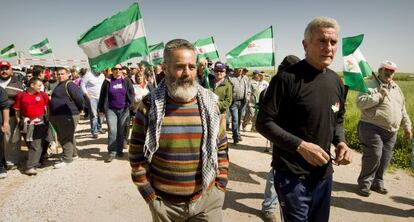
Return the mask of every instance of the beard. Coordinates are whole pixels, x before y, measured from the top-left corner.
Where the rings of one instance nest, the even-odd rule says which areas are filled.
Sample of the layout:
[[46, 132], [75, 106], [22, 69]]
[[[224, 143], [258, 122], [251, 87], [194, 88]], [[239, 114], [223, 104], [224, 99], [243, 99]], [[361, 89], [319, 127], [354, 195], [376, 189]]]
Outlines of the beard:
[[11, 77], [11, 75], [7, 75], [7, 76], [0, 75], [0, 79], [4, 81], [6, 81], [10, 79]]
[[198, 89], [197, 88], [197, 83], [196, 79], [192, 79], [188, 77], [183, 77], [176, 79], [174, 79], [168, 75], [165, 76], [165, 81], [167, 88], [169, 96], [170, 96], [174, 99], [176, 99], [182, 101], [188, 101], [194, 98], [197, 94]]

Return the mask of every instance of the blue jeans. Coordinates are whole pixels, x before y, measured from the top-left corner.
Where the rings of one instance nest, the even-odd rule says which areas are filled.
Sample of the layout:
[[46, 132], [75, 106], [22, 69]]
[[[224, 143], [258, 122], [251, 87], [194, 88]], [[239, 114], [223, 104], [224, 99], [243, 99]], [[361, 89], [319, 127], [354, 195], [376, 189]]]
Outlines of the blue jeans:
[[237, 101], [233, 101], [232, 105], [230, 107], [230, 111], [232, 118], [232, 128], [233, 140], [240, 140], [241, 136], [240, 135], [240, 127], [242, 112], [244, 105], [245, 105], [243, 101], [239, 100]]
[[91, 132], [93, 135], [98, 134], [98, 131], [101, 130], [101, 124], [102, 124], [100, 116], [97, 111], [98, 103], [99, 99], [97, 98], [89, 98], [87, 104], [88, 102], [89, 114], [91, 128]]
[[276, 192], [277, 192], [284, 221], [301, 221], [305, 222], [309, 221], [328, 222], [329, 220], [332, 185], [332, 175], [318, 180], [314, 179], [312, 180], [308, 178], [304, 179], [300, 178], [296, 175], [285, 172], [276, 171], [274, 180], [276, 181], [275, 186]]
[[265, 188], [264, 199], [262, 203], [262, 212], [269, 212], [273, 213], [277, 205], [278, 201], [277, 194], [274, 185], [274, 172], [273, 167], [269, 172], [267, 177], [266, 184]]
[[129, 119], [129, 109], [113, 110], [108, 108], [106, 114], [108, 129], [108, 152], [111, 154], [121, 154], [124, 146], [125, 130], [125, 125], [128, 123]]

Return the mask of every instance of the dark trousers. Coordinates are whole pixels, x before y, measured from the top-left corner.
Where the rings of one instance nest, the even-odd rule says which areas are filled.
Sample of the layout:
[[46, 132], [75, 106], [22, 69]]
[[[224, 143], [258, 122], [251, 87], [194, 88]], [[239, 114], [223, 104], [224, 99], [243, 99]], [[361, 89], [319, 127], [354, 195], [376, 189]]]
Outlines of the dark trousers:
[[6, 172], [6, 168], [5, 151], [5, 147], [3, 141], [3, 134], [4, 133], [0, 132], [0, 173], [2, 173]]
[[79, 119], [79, 115], [60, 115], [56, 116], [51, 116], [50, 120], [52, 124], [56, 130], [58, 140], [61, 145], [63, 149], [63, 155], [62, 157], [63, 161], [69, 163], [73, 161], [73, 157], [78, 155], [77, 152], [75, 136], [75, 132]]
[[332, 176], [329, 176], [320, 180], [302, 179], [295, 175], [289, 174], [285, 172], [276, 171], [274, 180], [275, 182], [275, 187], [281, 208], [284, 221], [311, 221], [320, 222], [329, 221], [331, 192], [332, 188]]
[[26, 143], [28, 147], [28, 152], [27, 169], [33, 168], [38, 166], [42, 155], [44, 155], [47, 150], [48, 143], [46, 140], [48, 128], [49, 127], [45, 124], [34, 125], [33, 136], [32, 135], [33, 141], [27, 141], [26, 139]]
[[384, 181], [383, 177], [386, 170], [392, 158], [393, 154], [393, 150], [396, 142], [397, 136], [397, 132], [390, 132], [375, 125], [361, 121], [360, 121], [358, 125], [358, 132], [359, 140], [361, 144], [363, 150], [361, 171], [358, 180], [359, 189], [360, 188], [370, 189], [372, 186], [384, 188]]

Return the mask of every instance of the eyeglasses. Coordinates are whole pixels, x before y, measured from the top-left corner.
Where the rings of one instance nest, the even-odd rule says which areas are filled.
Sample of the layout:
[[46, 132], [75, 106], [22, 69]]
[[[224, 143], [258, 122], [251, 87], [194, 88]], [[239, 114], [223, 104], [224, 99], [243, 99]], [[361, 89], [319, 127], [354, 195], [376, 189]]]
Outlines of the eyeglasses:
[[329, 152], [330, 160], [330, 162], [334, 165], [339, 166], [339, 164], [335, 162], [336, 157], [332, 155], [333, 154]]

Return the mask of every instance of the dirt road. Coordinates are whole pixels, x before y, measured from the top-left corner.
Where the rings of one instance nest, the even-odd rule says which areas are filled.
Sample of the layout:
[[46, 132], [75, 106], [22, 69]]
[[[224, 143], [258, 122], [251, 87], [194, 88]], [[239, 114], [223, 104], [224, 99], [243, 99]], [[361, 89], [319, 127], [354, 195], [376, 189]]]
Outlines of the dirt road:
[[[18, 170], [10, 171], [7, 179], [0, 181], [0, 221], [151, 221], [151, 216], [148, 208], [130, 179], [130, 170], [127, 158], [116, 160], [111, 163], [104, 163], [103, 159], [106, 155], [106, 141], [107, 135], [100, 135], [99, 139], [91, 139], [88, 122], [82, 120], [80, 124], [76, 135], [80, 152], [80, 158], [67, 167], [60, 169], [52, 169], [53, 157], [48, 167], [43, 168], [37, 176], [31, 177], [22, 174]], [[331, 215], [330, 220], [334, 222], [350, 221], [378, 222], [387, 221], [391, 222], [408, 221], [414, 221], [414, 178], [399, 170], [387, 174], [385, 179], [389, 194], [384, 196], [376, 193], [367, 198], [360, 197], [354, 193], [356, 181], [360, 168], [360, 154], [355, 154], [353, 163], [349, 166], [340, 166], [335, 168]], [[231, 145], [229, 153], [230, 159], [230, 179], [224, 207], [224, 215], [225, 221], [238, 222], [262, 221], [260, 211], [266, 177], [270, 167], [271, 154], [263, 152], [266, 142], [258, 133], [242, 133], [244, 140], [237, 146]]]

